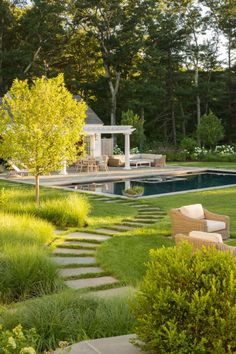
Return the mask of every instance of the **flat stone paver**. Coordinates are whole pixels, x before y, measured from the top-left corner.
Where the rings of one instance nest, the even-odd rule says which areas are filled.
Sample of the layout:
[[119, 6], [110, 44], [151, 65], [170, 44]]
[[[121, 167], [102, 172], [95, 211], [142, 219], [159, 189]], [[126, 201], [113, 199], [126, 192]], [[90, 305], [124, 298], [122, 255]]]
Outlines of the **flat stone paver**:
[[116, 283], [118, 281], [114, 278], [109, 276], [103, 276], [105, 277], [89, 278], [85, 279], [71, 280], [65, 281], [66, 285], [67, 285], [71, 288], [77, 289], [81, 289], [89, 287], [94, 287], [103, 285], [112, 284]]
[[130, 297], [135, 294], [135, 288], [127, 286], [122, 287], [109, 289], [107, 289], [89, 292], [88, 295], [89, 296], [103, 298], [123, 297]]
[[55, 254], [71, 254], [75, 255], [88, 254], [94, 255], [96, 251], [94, 250], [84, 250], [73, 248], [57, 248], [52, 252]]
[[62, 244], [69, 245], [78, 246], [82, 247], [91, 248], [99, 247], [99, 243], [86, 242], [78, 241], [64, 241], [64, 243]]
[[136, 227], [125, 225], [126, 224], [116, 225], [114, 223], [114, 229], [122, 231], [129, 231], [134, 229]]
[[81, 232], [75, 232], [73, 233], [68, 234], [64, 237], [67, 239], [71, 238], [76, 239], [80, 239], [84, 240], [88, 239], [89, 240], [104, 241], [108, 240], [110, 237], [106, 235], [101, 235], [89, 233]]
[[[96, 229], [97, 232], [100, 232], [104, 234], [118, 234], [121, 232], [112, 229], [100, 228]], [[107, 235], [106, 237], [108, 237]]]
[[[121, 336], [106, 338], [84, 341], [77, 344], [71, 345], [69, 353], [72, 354], [145, 354], [141, 350], [130, 343], [130, 339], [135, 337], [135, 335], [124, 335], [126, 336]], [[59, 350], [54, 353], [57, 354], [62, 354], [64, 351]]]
[[96, 259], [93, 257], [55, 257], [56, 256], [52, 257], [52, 259], [55, 263], [59, 265], [63, 265], [78, 264], [78, 265], [85, 264], [94, 264], [96, 263]]
[[102, 273], [103, 271], [103, 269], [99, 267], [83, 267], [81, 268], [73, 268], [61, 269], [60, 271], [60, 275], [64, 277], [76, 276], [88, 274], [95, 273]]

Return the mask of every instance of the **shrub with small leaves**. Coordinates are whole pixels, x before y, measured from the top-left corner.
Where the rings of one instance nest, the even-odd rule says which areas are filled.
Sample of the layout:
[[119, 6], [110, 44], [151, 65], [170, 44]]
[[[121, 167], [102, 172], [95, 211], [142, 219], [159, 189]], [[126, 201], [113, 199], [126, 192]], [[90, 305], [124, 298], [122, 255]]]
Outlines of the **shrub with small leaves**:
[[236, 260], [231, 254], [213, 249], [203, 249], [193, 254], [190, 244], [183, 244], [175, 248], [164, 248], [156, 250], [151, 250], [151, 260], [147, 266], [147, 272], [133, 307], [138, 324], [135, 332], [143, 343], [142, 348], [153, 353], [163, 354], [170, 353], [175, 354], [204, 353], [213, 354], [236, 353], [236, 347]]
[[38, 338], [38, 336], [35, 330], [36, 329], [25, 330], [24, 331], [21, 325], [16, 326], [13, 330], [8, 330], [4, 329], [0, 324], [0, 354], [36, 354], [36, 350], [35, 349]]
[[113, 155], [124, 155], [124, 153], [118, 145], [115, 145], [113, 149]]

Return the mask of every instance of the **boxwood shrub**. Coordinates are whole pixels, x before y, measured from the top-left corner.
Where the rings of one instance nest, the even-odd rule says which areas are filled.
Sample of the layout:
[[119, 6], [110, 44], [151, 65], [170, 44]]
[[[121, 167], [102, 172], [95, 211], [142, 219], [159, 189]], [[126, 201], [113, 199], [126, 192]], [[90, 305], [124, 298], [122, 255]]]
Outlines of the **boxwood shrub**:
[[147, 266], [147, 272], [133, 307], [138, 324], [136, 328], [136, 332], [139, 338], [143, 342], [142, 349], [156, 353], [188, 354], [193, 353], [236, 353], [236, 261], [231, 254], [213, 249], [203, 249], [193, 254], [190, 245], [184, 244], [176, 248], [166, 248], [151, 251], [151, 259]]

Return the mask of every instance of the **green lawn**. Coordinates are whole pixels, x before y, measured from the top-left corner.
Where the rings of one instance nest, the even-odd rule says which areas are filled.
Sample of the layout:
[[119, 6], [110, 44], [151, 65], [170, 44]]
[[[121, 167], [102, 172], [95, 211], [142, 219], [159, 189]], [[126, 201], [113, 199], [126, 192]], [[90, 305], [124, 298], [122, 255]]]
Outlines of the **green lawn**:
[[192, 162], [186, 161], [188, 162], [172, 162], [168, 163], [168, 165], [179, 166], [187, 166], [192, 167], [190, 166], [196, 167], [211, 168], [228, 169], [232, 169], [236, 170], [236, 162], [208, 162], [190, 161]]
[[170, 247], [174, 245], [174, 241], [172, 239], [156, 236], [129, 236], [125, 237], [114, 237], [100, 247], [97, 252], [97, 259], [104, 269], [110, 272], [126, 284], [130, 284], [136, 286], [143, 276], [145, 272], [145, 264], [149, 259], [149, 253], [150, 249], [157, 248], [164, 246]]

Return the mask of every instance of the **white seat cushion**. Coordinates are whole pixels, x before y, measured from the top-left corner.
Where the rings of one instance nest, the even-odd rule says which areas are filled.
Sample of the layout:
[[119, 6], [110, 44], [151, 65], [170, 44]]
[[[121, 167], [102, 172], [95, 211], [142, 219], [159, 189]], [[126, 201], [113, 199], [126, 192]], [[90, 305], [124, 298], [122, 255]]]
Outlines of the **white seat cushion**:
[[205, 220], [207, 223], [207, 231], [209, 232], [213, 232], [221, 230], [226, 229], [226, 225], [225, 222], [221, 221], [211, 220], [205, 219]]
[[220, 243], [224, 243], [223, 242], [221, 234], [215, 233], [211, 233], [199, 231], [191, 231], [189, 234], [189, 236], [193, 238], [198, 239], [214, 242]]
[[204, 217], [205, 217], [203, 208], [201, 204], [193, 204], [195, 205], [190, 205], [181, 207], [180, 210], [182, 214], [190, 218], [199, 219], [204, 219]]

